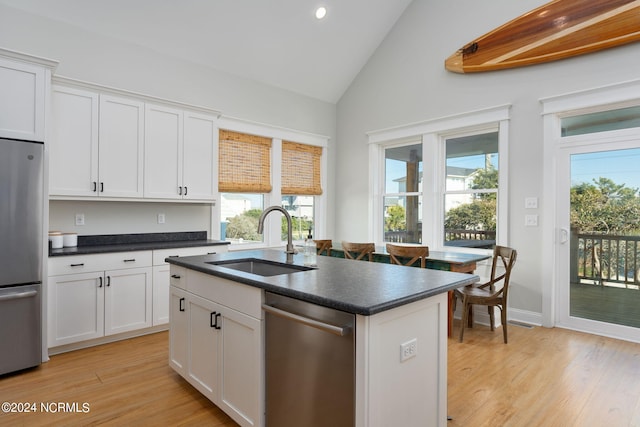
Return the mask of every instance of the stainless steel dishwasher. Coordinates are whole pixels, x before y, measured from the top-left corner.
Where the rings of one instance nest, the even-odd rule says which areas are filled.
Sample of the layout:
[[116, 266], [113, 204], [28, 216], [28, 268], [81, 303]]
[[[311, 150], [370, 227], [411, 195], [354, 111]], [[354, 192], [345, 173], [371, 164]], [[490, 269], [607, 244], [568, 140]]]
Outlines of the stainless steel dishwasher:
[[268, 427], [354, 426], [355, 422], [355, 315], [267, 292], [264, 305], [266, 328], [265, 354], [266, 360], [266, 423]]

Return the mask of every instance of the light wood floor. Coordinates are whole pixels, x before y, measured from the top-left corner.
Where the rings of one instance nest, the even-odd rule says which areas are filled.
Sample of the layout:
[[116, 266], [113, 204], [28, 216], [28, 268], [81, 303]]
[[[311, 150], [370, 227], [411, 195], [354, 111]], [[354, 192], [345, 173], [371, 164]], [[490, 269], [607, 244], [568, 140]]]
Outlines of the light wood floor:
[[[449, 339], [449, 373], [448, 412], [452, 418], [447, 427], [472, 426], [640, 426], [640, 345], [559, 329], [509, 327], [509, 344], [503, 344], [501, 330], [494, 332], [481, 325], [465, 332], [465, 343], [457, 343], [458, 324], [455, 323], [454, 338]], [[0, 402], [77, 403], [81, 410], [84, 402], [90, 404], [88, 413], [45, 413], [0, 414], [0, 426], [83, 426], [88, 425], [147, 426], [199, 425], [232, 427], [237, 425], [171, 370], [167, 363], [168, 334], [164, 332], [134, 339], [54, 356], [38, 368], [0, 378]]]

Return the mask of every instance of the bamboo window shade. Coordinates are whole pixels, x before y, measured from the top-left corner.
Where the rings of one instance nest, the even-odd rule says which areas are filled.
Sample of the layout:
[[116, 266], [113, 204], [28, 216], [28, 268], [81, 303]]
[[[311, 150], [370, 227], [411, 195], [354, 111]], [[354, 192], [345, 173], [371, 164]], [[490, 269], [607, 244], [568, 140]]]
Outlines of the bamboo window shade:
[[270, 153], [272, 142], [271, 138], [263, 137], [220, 129], [219, 134], [219, 192], [238, 192], [267, 193], [271, 191]]
[[313, 146], [287, 141], [282, 141], [282, 156], [281, 193], [287, 195], [322, 195], [320, 171], [320, 163], [322, 152], [322, 147]]

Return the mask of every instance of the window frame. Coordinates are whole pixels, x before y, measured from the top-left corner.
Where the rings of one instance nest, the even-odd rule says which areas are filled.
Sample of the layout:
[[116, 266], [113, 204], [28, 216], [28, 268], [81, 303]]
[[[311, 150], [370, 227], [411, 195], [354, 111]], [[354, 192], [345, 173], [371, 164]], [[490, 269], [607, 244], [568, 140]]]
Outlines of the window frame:
[[[236, 132], [258, 135], [272, 139], [271, 154], [271, 179], [272, 189], [270, 193], [258, 193], [264, 196], [264, 209], [277, 203], [280, 207], [282, 199], [281, 184], [282, 158], [282, 141], [293, 141], [303, 144], [322, 147], [321, 162], [321, 182], [322, 188], [327, 188], [327, 165], [329, 137], [321, 135], [304, 132], [223, 116], [218, 121], [218, 128]], [[262, 242], [228, 246], [230, 251], [283, 246], [287, 243], [281, 239], [281, 215], [272, 214], [267, 218]], [[321, 195], [314, 195], [314, 236], [326, 236], [327, 224], [327, 214], [326, 191]], [[220, 201], [221, 197], [215, 181], [217, 196], [212, 208], [212, 214], [211, 235], [213, 239], [220, 239], [221, 205]], [[218, 154], [218, 141], [216, 135], [215, 150]], [[217, 166], [220, 159], [216, 159]]]
[[433, 250], [456, 251], [474, 253], [489, 253], [488, 249], [461, 248], [444, 245], [444, 206], [446, 159], [445, 140], [454, 137], [498, 131], [499, 172], [496, 245], [508, 245], [508, 175], [508, 147], [510, 104], [495, 107], [388, 129], [368, 132], [370, 169], [369, 174], [370, 189], [369, 232], [370, 238], [378, 245], [384, 245], [384, 219], [383, 215], [385, 167], [385, 149], [394, 146], [414, 144], [421, 139], [423, 152], [422, 213], [423, 222], [422, 233], [422, 242]]

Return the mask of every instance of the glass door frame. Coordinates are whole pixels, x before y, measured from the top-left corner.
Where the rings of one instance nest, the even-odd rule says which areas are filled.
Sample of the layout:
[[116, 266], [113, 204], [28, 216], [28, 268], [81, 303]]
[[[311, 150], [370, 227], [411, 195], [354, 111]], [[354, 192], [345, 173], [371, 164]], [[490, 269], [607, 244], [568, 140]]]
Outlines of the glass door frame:
[[562, 117], [598, 110], [619, 108], [630, 103], [640, 103], [637, 97], [640, 90], [640, 81], [635, 81], [605, 88], [541, 100], [543, 107], [544, 143], [543, 190], [548, 202], [543, 205], [543, 218], [550, 219], [543, 222], [542, 248], [553, 248], [542, 252], [541, 266], [544, 266], [542, 290], [542, 325], [548, 327], [561, 327], [640, 343], [640, 329], [577, 318], [569, 316], [569, 294], [570, 226], [569, 221], [570, 155], [580, 153], [635, 148], [640, 146], [640, 128], [567, 137], [560, 137], [560, 121]]

